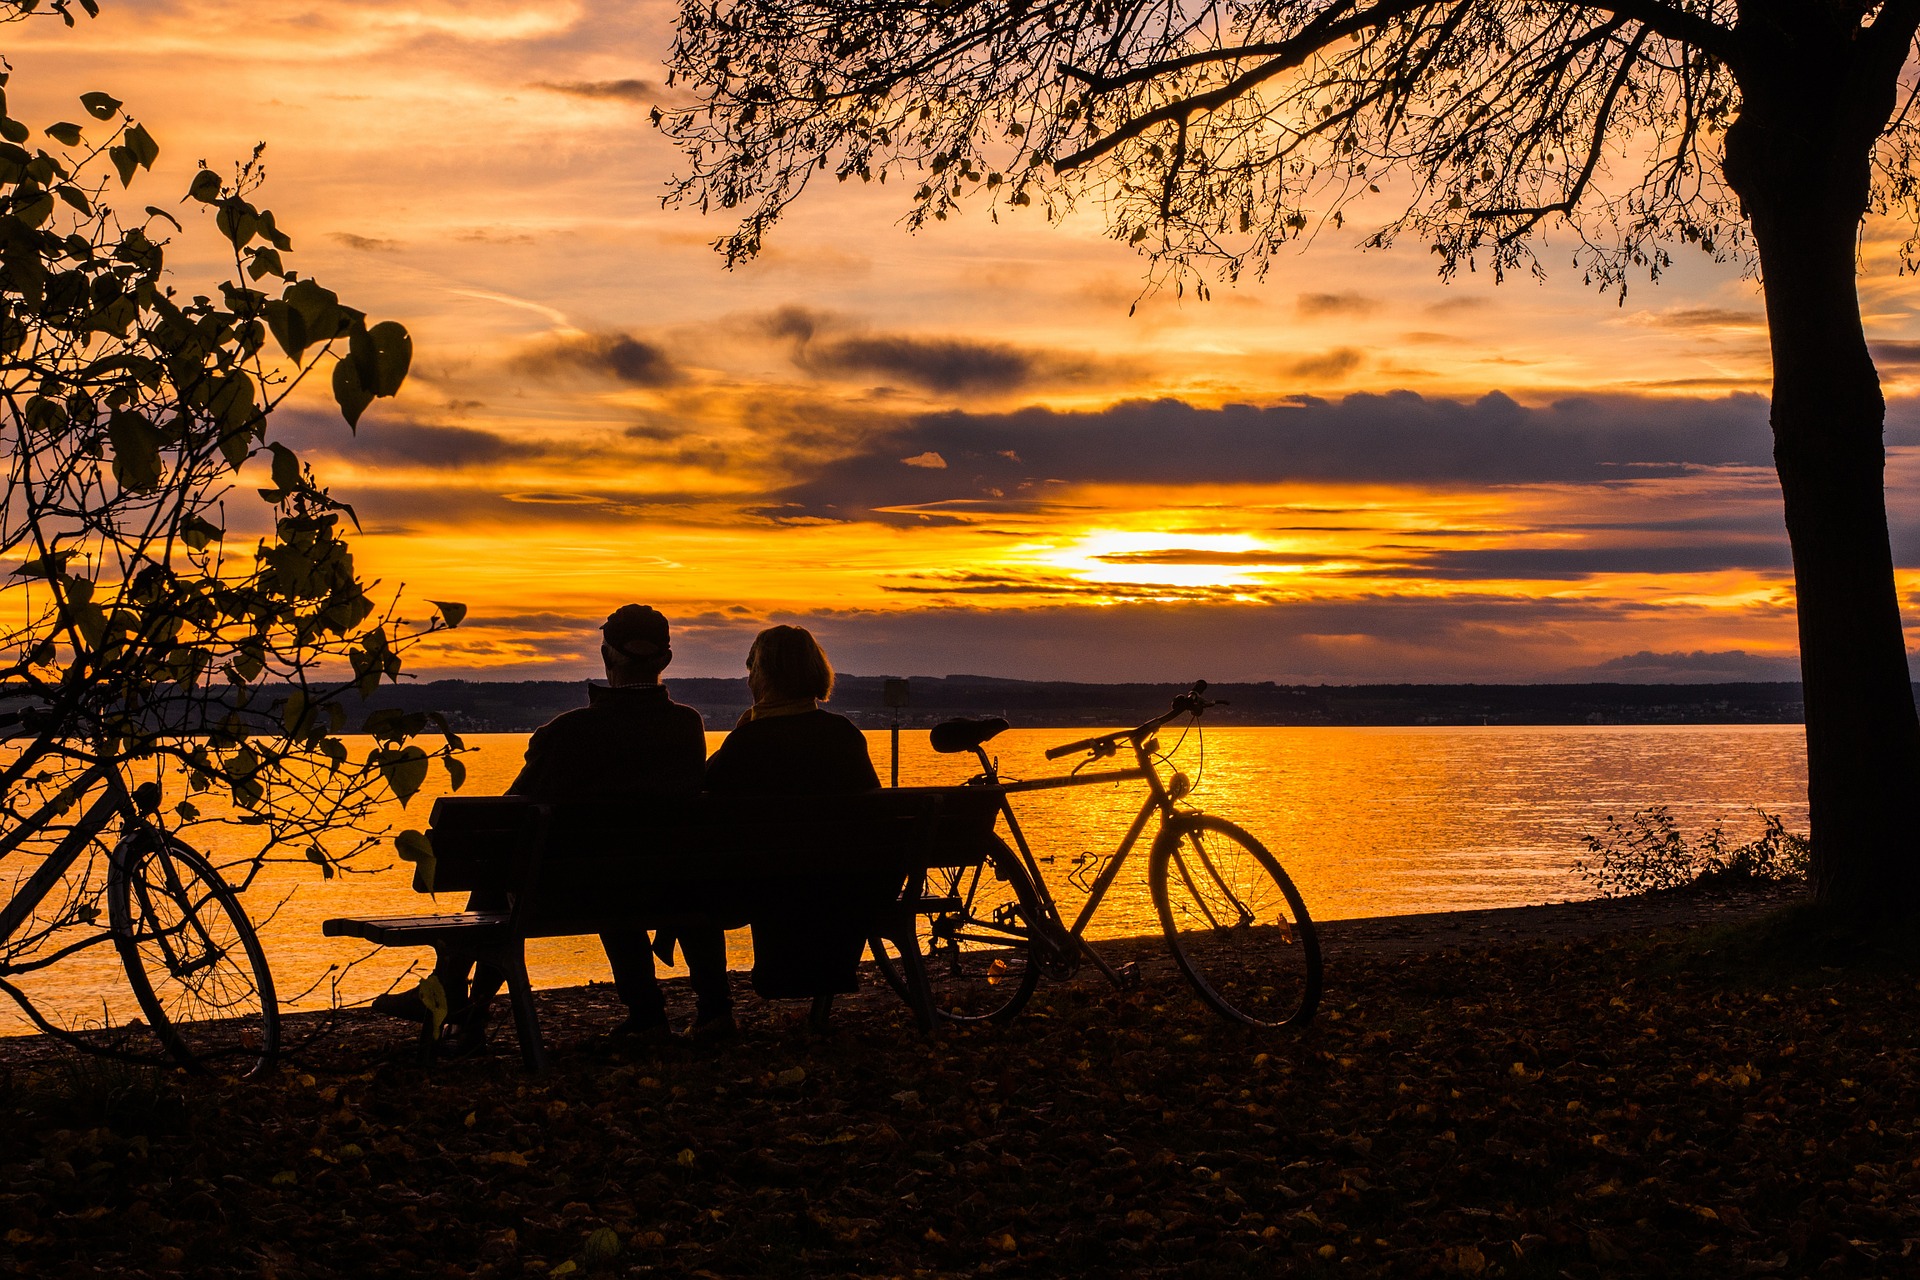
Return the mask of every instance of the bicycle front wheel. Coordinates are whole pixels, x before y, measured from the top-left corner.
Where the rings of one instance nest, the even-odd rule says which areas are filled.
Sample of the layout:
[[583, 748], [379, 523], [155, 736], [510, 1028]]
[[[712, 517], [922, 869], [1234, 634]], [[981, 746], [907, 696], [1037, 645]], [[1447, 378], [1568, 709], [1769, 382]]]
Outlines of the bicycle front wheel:
[[1321, 991], [1322, 967], [1316, 931], [1298, 892], [1270, 852], [1241, 827], [1209, 815], [1189, 815], [1175, 819], [1163, 829], [1150, 854], [1149, 877], [1152, 896], [1174, 958], [1204, 1000], [1223, 1015], [1250, 1026], [1269, 1028], [1303, 1025], [1313, 1016]]
[[127, 837], [115, 852], [109, 884], [109, 912], [113, 936], [135, 995], [153, 1032], [176, 1059], [194, 1068], [218, 1066], [248, 1075], [271, 1066], [279, 1048], [279, 1010], [268, 962], [252, 926], [231, 887], [199, 852], [166, 834], [147, 829]]
[[[1031, 997], [1040, 975], [1034, 957], [1036, 921], [1041, 918], [1037, 895], [1023, 867], [1012, 856], [970, 867], [929, 869], [921, 888], [926, 909], [917, 918], [917, 941], [927, 973], [935, 1015], [957, 1023], [1005, 1022], [1015, 1016]], [[875, 942], [875, 955], [882, 975], [904, 998], [907, 992], [903, 963]]]

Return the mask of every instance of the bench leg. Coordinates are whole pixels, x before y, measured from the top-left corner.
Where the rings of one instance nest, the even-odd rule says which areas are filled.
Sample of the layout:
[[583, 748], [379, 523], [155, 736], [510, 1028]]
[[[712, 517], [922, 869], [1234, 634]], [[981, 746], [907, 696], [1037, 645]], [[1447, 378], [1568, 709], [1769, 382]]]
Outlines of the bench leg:
[[540, 1031], [529, 977], [525, 966], [523, 946], [515, 945], [510, 952], [500, 957], [501, 967], [506, 976], [517, 1036], [525, 1065], [530, 1072], [541, 1073], [547, 1069], [547, 1059]]
[[883, 940], [891, 943], [900, 956], [901, 976], [905, 986], [905, 996], [920, 1031], [928, 1035], [935, 1029], [936, 1021], [933, 1011], [930, 986], [923, 958], [919, 950], [914, 918], [908, 917], [902, 926], [896, 927], [893, 933], [879, 935], [871, 942], [877, 957]]

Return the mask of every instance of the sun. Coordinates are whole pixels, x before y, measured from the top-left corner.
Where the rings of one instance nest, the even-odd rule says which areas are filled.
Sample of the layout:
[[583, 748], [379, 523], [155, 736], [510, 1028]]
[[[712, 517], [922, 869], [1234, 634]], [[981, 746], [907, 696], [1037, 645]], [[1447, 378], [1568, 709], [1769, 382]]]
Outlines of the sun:
[[1250, 583], [1262, 553], [1268, 550], [1256, 538], [1241, 534], [1188, 534], [1150, 530], [1132, 531], [1092, 531], [1046, 558], [1045, 562], [1091, 583], [1137, 586], [1160, 585], [1183, 588], [1229, 588]]

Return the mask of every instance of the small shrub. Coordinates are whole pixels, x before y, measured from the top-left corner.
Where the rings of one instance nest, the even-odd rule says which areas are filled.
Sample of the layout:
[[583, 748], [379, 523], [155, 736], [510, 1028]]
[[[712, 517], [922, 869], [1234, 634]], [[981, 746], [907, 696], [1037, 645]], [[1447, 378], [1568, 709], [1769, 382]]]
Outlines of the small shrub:
[[1764, 825], [1761, 836], [1744, 844], [1733, 844], [1719, 820], [1695, 842], [1689, 842], [1666, 805], [1637, 810], [1624, 822], [1609, 815], [1603, 833], [1583, 836], [1588, 856], [1576, 860], [1572, 868], [1602, 897], [1621, 897], [1694, 886], [1724, 886], [1805, 879], [1810, 865], [1810, 846], [1805, 836], [1787, 831], [1780, 816], [1755, 810]]

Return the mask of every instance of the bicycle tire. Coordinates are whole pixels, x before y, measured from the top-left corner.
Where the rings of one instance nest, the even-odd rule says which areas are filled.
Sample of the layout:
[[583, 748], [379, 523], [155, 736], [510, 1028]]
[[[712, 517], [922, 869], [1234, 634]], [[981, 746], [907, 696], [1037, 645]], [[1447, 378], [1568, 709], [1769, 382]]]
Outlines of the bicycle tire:
[[[1024, 868], [1013, 859], [997, 859], [972, 867], [930, 869], [924, 880], [915, 879], [908, 889], [920, 888], [925, 897], [957, 901], [957, 909], [917, 915], [915, 940], [927, 973], [935, 1016], [955, 1023], [968, 1024], [1009, 1021], [1027, 1004], [1039, 980], [1039, 967], [1034, 958], [1033, 923], [1041, 918], [1037, 895]], [[903, 965], [876, 937], [871, 944], [881, 977], [903, 998], [909, 998]]]
[[204, 856], [174, 837], [148, 829], [128, 836], [115, 851], [109, 878], [109, 924], [129, 982], [152, 1031], [175, 1059], [195, 1070], [220, 1064], [247, 1076], [271, 1068], [279, 1049], [279, 1011], [270, 969], [258, 937], [232, 889]]
[[1220, 818], [1195, 814], [1172, 819], [1154, 842], [1148, 870], [1151, 893], [1173, 957], [1203, 1000], [1225, 1017], [1256, 1028], [1302, 1027], [1313, 1017], [1322, 989], [1322, 963], [1316, 931], [1300, 895], [1273, 855], [1245, 830]]

